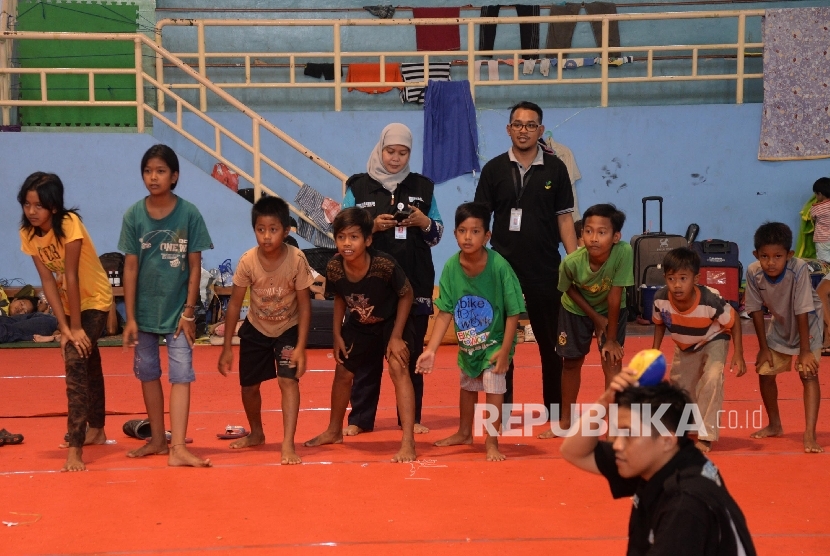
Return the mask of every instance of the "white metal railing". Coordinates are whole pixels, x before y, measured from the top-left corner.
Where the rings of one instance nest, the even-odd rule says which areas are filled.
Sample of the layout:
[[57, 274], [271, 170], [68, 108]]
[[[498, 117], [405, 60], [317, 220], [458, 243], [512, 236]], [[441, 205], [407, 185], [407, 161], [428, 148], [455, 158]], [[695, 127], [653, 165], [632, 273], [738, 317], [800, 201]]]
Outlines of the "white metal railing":
[[[146, 114], [163, 122], [253, 184], [256, 200], [264, 193], [278, 195], [261, 181], [264, 167], [270, 167], [298, 186], [303, 186], [303, 181], [261, 151], [262, 135], [269, 133], [297, 151], [339, 180], [343, 189], [348, 176], [324, 160], [238, 100], [146, 37], [140, 34], [98, 33], [46, 33], [5, 31], [0, 34], [0, 44], [8, 48], [11, 41], [34, 40], [67, 40], [128, 41], [134, 43], [135, 63], [133, 68], [21, 68], [0, 66], [0, 83], [7, 82], [12, 75], [40, 75], [40, 100], [20, 100], [0, 96], [0, 107], [3, 111], [4, 125], [8, 125], [7, 112], [11, 107], [39, 106], [44, 107], [70, 106], [135, 107], [138, 132], [144, 132]], [[166, 94], [175, 102], [175, 116], [164, 113], [145, 100], [145, 86], [159, 93], [163, 86], [155, 77], [144, 72], [142, 65], [145, 49], [149, 49], [156, 58], [176, 67], [206, 90], [212, 92], [251, 120], [252, 141], [246, 141], [168, 88]], [[95, 95], [95, 79], [97, 75], [135, 74], [136, 100], [98, 100]], [[57, 74], [79, 74], [88, 76], [88, 98], [84, 100], [50, 100], [46, 77]], [[184, 128], [184, 112], [192, 113], [213, 128], [213, 144], [206, 143]], [[252, 172], [247, 172], [238, 162], [225, 157], [222, 144], [229, 140], [251, 154]], [[293, 212], [319, 230], [315, 223], [289, 203]]]
[[[600, 85], [600, 106], [608, 106], [609, 86], [618, 83], [643, 83], [728, 80], [736, 83], [735, 103], [743, 103], [744, 82], [749, 79], [763, 79], [763, 73], [745, 73], [744, 58], [748, 55], [759, 55], [763, 42], [746, 42], [746, 18], [763, 16], [764, 10], [736, 10], [732, 11], [716, 11], [598, 15], [438, 19], [348, 19], [344, 20], [272, 19], [163, 19], [157, 23], [156, 42], [163, 45], [165, 29], [171, 27], [196, 27], [196, 51], [173, 53], [176, 57], [192, 64], [203, 77], [211, 65], [238, 67], [244, 71], [237, 80], [214, 83], [223, 89], [334, 89], [334, 110], [341, 111], [344, 88], [385, 86], [398, 87], [427, 85], [429, 61], [452, 59], [454, 64], [466, 64], [473, 99], [478, 87], [507, 86], [551, 86], [593, 84]], [[601, 45], [593, 48], [514, 50], [493, 50], [481, 51], [475, 48], [475, 26], [487, 24], [553, 23], [553, 22], [600, 22], [602, 27]], [[330, 52], [244, 52], [208, 51], [204, 30], [210, 27], [327, 27], [331, 29], [333, 47]], [[365, 51], [349, 52], [343, 50], [341, 32], [344, 27], [392, 27], [458, 24], [466, 34], [466, 50], [447, 52], [400, 51], [390, 52]], [[728, 19], [737, 21], [737, 31], [733, 42], [710, 44], [637, 45], [608, 46], [610, 22], [693, 20], [701, 19]], [[479, 81], [475, 73], [475, 62], [484, 56], [509, 57], [513, 66], [513, 78], [496, 81]], [[519, 79], [520, 60], [523, 54], [557, 58], [556, 76], [548, 79]], [[319, 59], [334, 62], [334, 80], [330, 83], [296, 81], [296, 70], [304, 66], [297, 59]], [[385, 64], [389, 61], [424, 61], [424, 82], [388, 81], [385, 76]], [[578, 53], [600, 58], [600, 77], [563, 76], [563, 58]], [[351, 60], [368, 60], [380, 64], [380, 80], [376, 82], [344, 82], [340, 71]], [[688, 73], [679, 75], [655, 75], [654, 66], [657, 56], [669, 54], [687, 56], [691, 62]], [[609, 60], [624, 53], [644, 62], [642, 76], [609, 77]], [[699, 72], [699, 61], [710, 53], [724, 53], [736, 60], [735, 72], [730, 73], [706, 74]], [[259, 67], [285, 67], [289, 69], [287, 81], [252, 81], [252, 72]], [[204, 85], [188, 83], [164, 83], [164, 90], [177, 89], [198, 89], [200, 109], [207, 110], [207, 90]], [[159, 83], [164, 82], [164, 64], [157, 58], [156, 77]], [[164, 110], [165, 96], [161, 93], [158, 100], [159, 110]], [[258, 67], [256, 61], [273, 60]]]

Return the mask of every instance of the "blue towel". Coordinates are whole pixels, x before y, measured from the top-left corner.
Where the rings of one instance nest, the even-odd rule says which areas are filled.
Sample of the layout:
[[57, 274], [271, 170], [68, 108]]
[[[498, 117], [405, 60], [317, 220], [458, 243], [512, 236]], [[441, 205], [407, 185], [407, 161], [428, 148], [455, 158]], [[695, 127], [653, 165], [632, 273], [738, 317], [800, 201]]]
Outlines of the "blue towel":
[[466, 80], [454, 82], [429, 80], [424, 103], [424, 125], [423, 174], [438, 184], [470, 172], [480, 170], [478, 155], [478, 139], [475, 108], [470, 92], [470, 84]]

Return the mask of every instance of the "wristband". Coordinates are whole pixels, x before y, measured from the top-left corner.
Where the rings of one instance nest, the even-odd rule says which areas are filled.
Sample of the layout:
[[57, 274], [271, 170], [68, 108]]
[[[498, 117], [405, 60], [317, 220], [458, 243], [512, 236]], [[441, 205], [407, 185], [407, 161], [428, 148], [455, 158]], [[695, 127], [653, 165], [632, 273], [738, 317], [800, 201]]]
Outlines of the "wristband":
[[431, 230], [432, 226], [432, 221], [430, 218], [430, 222], [427, 227], [423, 228], [422, 229], [423, 232], [428, 232]]
[[184, 309], [190, 308], [196, 310], [197, 308], [197, 306], [195, 305], [185, 304], [183, 305]]
[[195, 317], [186, 317], [184, 313], [183, 311], [180, 317], [182, 319], [189, 322], [193, 322], [196, 320]]

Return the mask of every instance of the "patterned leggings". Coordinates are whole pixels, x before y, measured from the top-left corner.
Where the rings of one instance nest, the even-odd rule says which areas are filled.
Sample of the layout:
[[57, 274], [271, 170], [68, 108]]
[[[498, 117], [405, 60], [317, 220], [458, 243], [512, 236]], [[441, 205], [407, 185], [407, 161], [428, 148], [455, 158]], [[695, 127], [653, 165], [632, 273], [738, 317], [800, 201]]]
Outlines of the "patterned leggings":
[[91, 428], [103, 428], [105, 420], [105, 393], [101, 359], [97, 343], [105, 327], [108, 313], [104, 311], [94, 310], [86, 310], [81, 312], [81, 325], [91, 342], [92, 350], [88, 358], [83, 358], [72, 343], [66, 344], [65, 359], [66, 389], [68, 401], [68, 423], [67, 428], [69, 436], [68, 443], [70, 447], [78, 448], [83, 446], [85, 440], [87, 423]]

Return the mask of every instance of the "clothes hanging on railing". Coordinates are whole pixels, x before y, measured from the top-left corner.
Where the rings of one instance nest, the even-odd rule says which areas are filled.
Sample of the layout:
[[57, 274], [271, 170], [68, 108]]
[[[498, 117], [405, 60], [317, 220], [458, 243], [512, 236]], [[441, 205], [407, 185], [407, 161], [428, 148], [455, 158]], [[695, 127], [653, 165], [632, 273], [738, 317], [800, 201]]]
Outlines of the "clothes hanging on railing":
[[[519, 25], [520, 29], [520, 41], [522, 50], [533, 50], [539, 48], [540, 25], [537, 23], [523, 23]], [[496, 34], [496, 24], [487, 24], [485, 25], [480, 25], [479, 38], [479, 50], [493, 50]], [[540, 15], [540, 5], [523, 5], [517, 4], [512, 6], [514, 6], [519, 17], [535, 17]], [[486, 5], [481, 7], [481, 17], [498, 17], [501, 5]], [[539, 58], [537, 55], [526, 55], [521, 56], [524, 58], [531, 59]]]
[[[552, 5], [550, 9], [550, 16], [578, 15], [584, 5], [587, 15], [604, 15], [617, 13], [616, 4], [608, 2], [589, 2], [587, 3], [567, 3], [563, 5]], [[577, 22], [549, 23], [546, 44], [546, 49], [561, 49], [570, 48]], [[609, 47], [620, 47], [620, 39], [618, 21], [609, 21]], [[597, 47], [602, 45], [602, 25], [600, 21], [591, 22], [591, 27]]]
[[390, 5], [375, 5], [373, 6], [364, 6], [363, 9], [367, 11], [371, 14], [381, 19], [389, 19], [393, 18], [396, 10], [394, 6]]
[[[315, 63], [309, 62], [305, 64], [304, 75], [319, 79], [322, 77], [328, 81], [334, 80], [334, 63]], [[341, 76], [342, 74], [342, 68], [341, 70]]]
[[[376, 63], [350, 63], [348, 67], [348, 71], [346, 82], [380, 82], [380, 65]], [[403, 81], [400, 70], [400, 64], [396, 63], [385, 63], [385, 82], [399, 82]], [[371, 94], [378, 94], [390, 91], [394, 87], [388, 87], [379, 86], [375, 87], [348, 87], [349, 93], [355, 89], [359, 91]]]
[[331, 231], [331, 222], [328, 217], [333, 211], [333, 204], [340, 205], [335, 201], [326, 197], [307, 184], [303, 184], [294, 199], [296, 205], [307, 217], [313, 221], [317, 228], [304, 220], [299, 221], [297, 227], [297, 234], [316, 246], [334, 248], [334, 242], [325, 234]]
[[486, 63], [488, 70], [488, 81], [499, 81], [499, 71], [498, 67], [499, 61], [497, 60], [475, 60], [475, 68], [474, 72], [476, 82], [481, 80], [480, 74], [482, 65]]
[[[401, 63], [400, 69], [404, 82], [422, 82], [424, 79], [424, 63]], [[447, 62], [431, 62], [429, 65], [429, 80], [442, 81], [450, 81], [450, 73], [451, 63]], [[414, 86], [416, 87], [405, 87], [400, 93], [401, 101], [404, 102], [423, 104], [425, 96], [426, 87]]]
[[467, 173], [480, 170], [478, 155], [478, 138], [475, 108], [470, 91], [470, 81], [446, 82], [430, 80], [425, 99], [424, 110], [424, 135], [423, 174], [438, 184]]
[[[443, 51], [460, 50], [460, 37], [458, 25], [421, 25], [415, 27], [416, 37], [416, 47], [418, 51]], [[460, 7], [448, 7], [446, 8], [413, 8], [413, 18], [419, 19], [424, 18], [460, 18]]]

